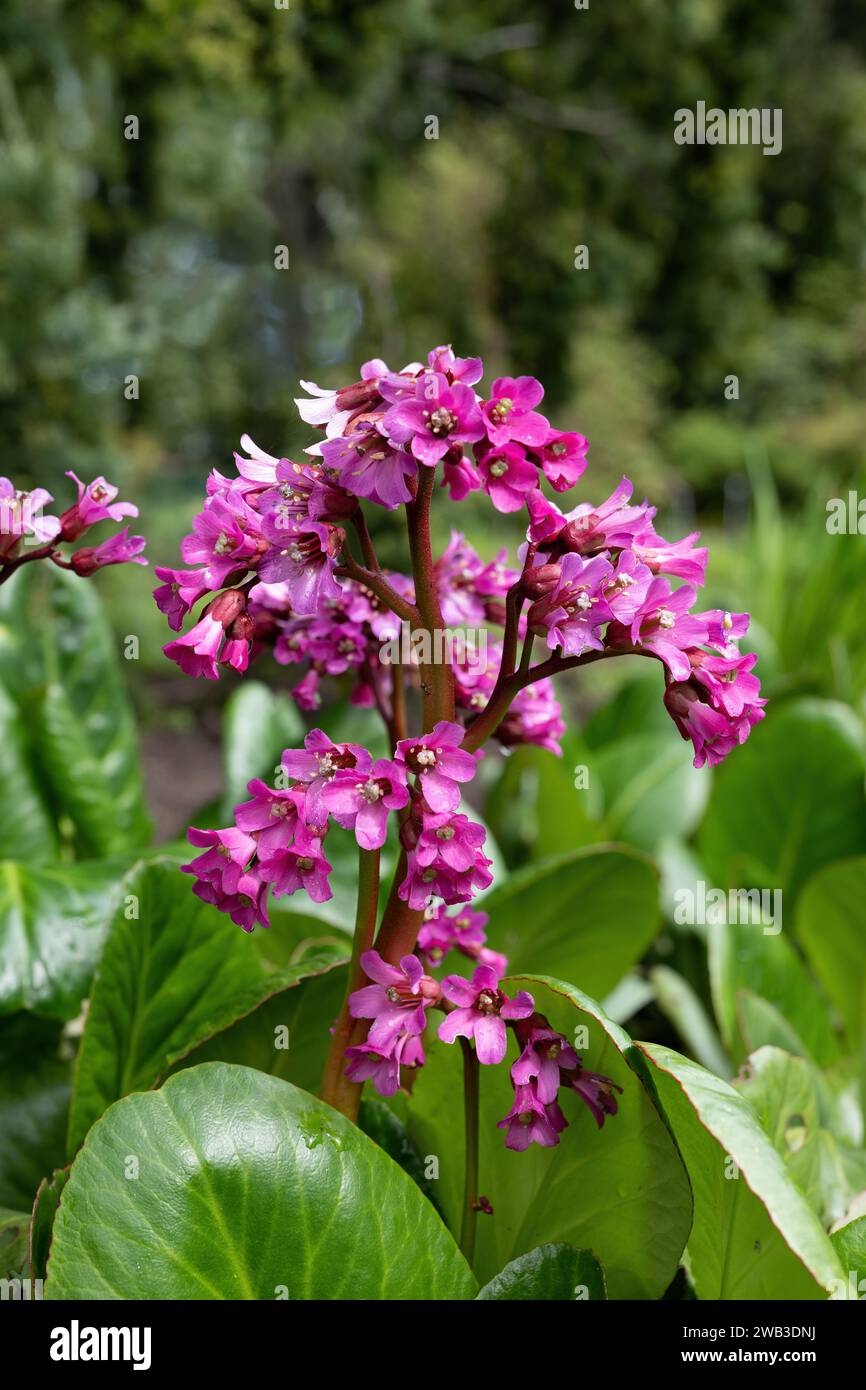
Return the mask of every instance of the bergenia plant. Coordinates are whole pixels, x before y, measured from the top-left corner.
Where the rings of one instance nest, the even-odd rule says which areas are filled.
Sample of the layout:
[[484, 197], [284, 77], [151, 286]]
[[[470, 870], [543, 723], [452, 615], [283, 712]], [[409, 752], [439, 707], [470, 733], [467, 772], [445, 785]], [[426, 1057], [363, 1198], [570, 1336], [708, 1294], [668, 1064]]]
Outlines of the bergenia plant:
[[[177, 634], [164, 653], [189, 674], [215, 680], [226, 665], [241, 673], [265, 650], [294, 671], [292, 695], [302, 711], [318, 711], [325, 690], [346, 683], [353, 703], [377, 712], [388, 734], [388, 757], [330, 737], [324, 716], [299, 748], [285, 750], [276, 786], [254, 780], [230, 827], [188, 831], [198, 853], [186, 867], [198, 897], [221, 908], [245, 931], [269, 927], [269, 899], [302, 892], [318, 903], [331, 897], [329, 839], [353, 834], [358, 847], [357, 913], [348, 994], [333, 1028], [322, 1098], [354, 1120], [367, 1081], [384, 1097], [411, 1086], [431, 1035], [462, 1048], [468, 1098], [478, 1094], [478, 1067], [508, 1067], [514, 1100], [499, 1121], [504, 1146], [557, 1146], [567, 1121], [559, 1100], [570, 1090], [601, 1126], [617, 1117], [617, 1085], [584, 1066], [572, 1042], [553, 1027], [526, 990], [508, 984], [506, 957], [486, 946], [487, 915], [472, 903], [492, 884], [485, 829], [472, 815], [473, 783], [487, 748], [534, 744], [556, 755], [565, 726], [553, 681], [575, 668], [628, 656], [647, 657], [660, 665], [660, 695], [682, 737], [693, 743], [695, 767], [720, 762], [764, 715], [752, 656], [738, 650], [749, 616], [696, 607], [708, 556], [696, 533], [670, 543], [654, 529], [655, 510], [624, 479], [602, 503], [566, 500], [587, 467], [587, 440], [548, 421], [542, 384], [532, 376], [500, 377], [484, 390], [482, 362], [440, 346], [397, 372], [378, 359], [364, 364], [358, 382], [330, 391], [306, 382], [297, 409], [316, 435], [299, 461], [267, 453], [244, 436], [233, 477], [211, 474], [205, 502], [181, 548], [184, 568], [160, 568], [156, 600]], [[459, 531], [460, 503], [481, 490], [500, 513], [526, 512], [526, 538], [514, 561], [481, 558]], [[385, 569], [377, 556], [367, 517], [376, 508], [403, 513], [407, 546], [406, 570]], [[430, 515], [434, 497], [458, 522], [443, 553], [432, 553]], [[380, 854], [390, 834], [399, 842], [396, 870], [380, 916]], [[469, 1191], [463, 1245], [471, 1250], [474, 1215], [485, 1199]], [[466, 975], [435, 973], [455, 949], [469, 962]], [[445, 642], [455, 628], [484, 640]], [[468, 1107], [468, 1149], [475, 1145]]]
[[138, 515], [138, 508], [131, 503], [117, 501], [118, 489], [101, 477], [85, 485], [74, 473], [68, 470], [67, 475], [77, 488], [77, 499], [59, 516], [46, 511], [55, 499], [44, 489], [18, 490], [8, 478], [0, 477], [0, 584], [4, 583], [21, 567], [33, 561], [45, 560], [87, 578], [103, 567], [120, 563], [148, 564], [142, 553], [145, 545], [145, 537], [129, 535], [127, 526], [95, 544], [79, 544], [95, 525], [108, 521], [116, 524]]

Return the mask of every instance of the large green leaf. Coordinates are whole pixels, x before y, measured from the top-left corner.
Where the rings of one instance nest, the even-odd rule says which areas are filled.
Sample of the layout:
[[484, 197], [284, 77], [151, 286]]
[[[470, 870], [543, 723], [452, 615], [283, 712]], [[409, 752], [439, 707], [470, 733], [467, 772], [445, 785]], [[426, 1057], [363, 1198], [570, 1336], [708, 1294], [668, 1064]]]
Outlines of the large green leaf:
[[295, 705], [287, 696], [278, 694], [260, 681], [246, 680], [232, 694], [225, 707], [223, 729], [223, 750], [225, 789], [223, 801], [223, 814], [230, 818], [233, 807], [248, 798], [247, 783], [253, 778], [259, 778], [272, 785], [283, 750], [302, 745], [305, 730]]
[[58, 1055], [59, 1031], [52, 1023], [21, 1014], [0, 1023], [0, 1206], [20, 1211], [31, 1209], [38, 1185], [64, 1158], [64, 1141], [70, 1092], [69, 1067]]
[[616, 742], [592, 752], [590, 762], [590, 776], [597, 772], [604, 791], [603, 831], [606, 838], [624, 841], [646, 851], [655, 851], [661, 837], [670, 835], [687, 836], [695, 829], [705, 808], [710, 791], [711, 777], [707, 770], [693, 768], [693, 748], [683, 742], [673, 727], [668, 727], [660, 734], [638, 734], [619, 738]]
[[710, 976], [715, 1008], [724, 1041], [736, 1059], [746, 1054], [750, 1048], [739, 1036], [738, 1006], [741, 990], [758, 995], [774, 1006], [802, 1041], [810, 1056], [821, 1065], [829, 1065], [839, 1056], [839, 1050], [826, 1004], [797, 953], [781, 931], [777, 934], [767, 933], [761, 925], [730, 921], [711, 923], [708, 931]]
[[[0, 683], [17, 704], [27, 728], [30, 760], [38, 767], [59, 820], [67, 818], [77, 853], [87, 857], [109, 857], [143, 846], [151, 833], [144, 809], [135, 724], [120, 675], [119, 646], [104, 617], [94, 585], [48, 565], [24, 566], [0, 592]], [[47, 841], [40, 858], [52, 858], [52, 845]]]
[[644, 952], [654, 937], [658, 921], [658, 879], [652, 863], [637, 852], [624, 847], [582, 848], [551, 860], [541, 861], [515, 873], [500, 887], [495, 887], [482, 901], [483, 910], [489, 914], [488, 945], [508, 955], [511, 972], [529, 971], [580, 981], [580, 986], [595, 997], [607, 994]]
[[851, 1047], [858, 1050], [866, 1022], [866, 856], [827, 866], [813, 877], [806, 886], [799, 901], [797, 917], [797, 933], [812, 967], [830, 999], [842, 1016]]
[[533, 1250], [512, 1261], [481, 1289], [477, 1301], [598, 1301], [607, 1298], [603, 1269], [591, 1252], [574, 1248], [566, 1244], [549, 1244]]
[[36, 867], [8, 861], [0, 864], [0, 1014], [26, 1008], [65, 1021], [77, 1015], [87, 994], [109, 922], [121, 893], [123, 866], [107, 862]]
[[[525, 975], [505, 981], [506, 992], [527, 988], [552, 1025], [582, 1045], [580, 1057], [588, 1068], [606, 1075], [623, 1088], [618, 1113], [599, 1132], [588, 1110], [571, 1091], [559, 1093], [569, 1125], [556, 1148], [534, 1146], [521, 1154], [507, 1149], [497, 1123], [510, 1109], [513, 1094], [506, 1065], [480, 1068], [480, 1191], [493, 1205], [493, 1215], [478, 1215], [476, 1273], [488, 1281], [510, 1261], [542, 1244], [561, 1242], [592, 1251], [604, 1267], [610, 1298], [659, 1298], [674, 1276], [691, 1223], [691, 1200], [686, 1175], [668, 1131], [639, 1077], [626, 1060], [631, 1040], [591, 999], [563, 982]], [[463, 1196], [464, 1141], [461, 1120], [462, 1065], [460, 1047], [434, 1042], [414, 1085], [409, 1104], [409, 1129], [421, 1153], [440, 1157], [440, 1203], [453, 1230], [458, 1229]], [[574, 1034], [585, 1027], [586, 1037]]]
[[[175, 1071], [207, 1061], [238, 1063], [274, 1075], [313, 1092], [318, 1092], [331, 1039], [329, 1029], [339, 1012], [346, 990], [347, 969], [340, 965], [314, 973], [318, 956], [314, 953], [296, 966], [298, 973], [290, 987], [280, 988], [242, 1018], [193, 1049], [171, 1068]], [[277, 977], [270, 988], [277, 986], [281, 977]]]
[[832, 1233], [831, 1239], [838, 1255], [845, 1275], [846, 1283], [853, 1285], [852, 1296], [862, 1298], [866, 1293], [866, 1216], [861, 1216]]
[[15, 813], [3, 815], [0, 821], [0, 859], [35, 859], [53, 857], [57, 849], [56, 827], [44, 799], [36, 769], [31, 758], [27, 736], [20, 709], [0, 685], [0, 784], [3, 788], [4, 802]]
[[54, 1222], [62, 1194], [69, 1176], [69, 1168], [55, 1169], [50, 1178], [46, 1177], [40, 1184], [34, 1201], [30, 1223], [28, 1247], [30, 1276], [33, 1280], [45, 1278]]
[[826, 1227], [843, 1218], [855, 1196], [866, 1187], [866, 1153], [840, 1141], [824, 1122], [825, 1103], [822, 1096], [820, 1075], [810, 1062], [772, 1046], [764, 1046], [752, 1055], [743, 1073], [734, 1084], [752, 1105], [765, 1131], [793, 1177]]
[[198, 1044], [243, 1016], [274, 991], [331, 966], [341, 958], [336, 948], [325, 948], [278, 973], [267, 972], [251, 940], [222, 913], [193, 896], [189, 877], [180, 872], [175, 861], [168, 859], [139, 864], [123, 884], [123, 902], [111, 925], [94, 987], [77, 1063], [69, 1129], [69, 1153], [74, 1153], [90, 1126], [112, 1101], [134, 1090], [149, 1087]]
[[473, 1298], [478, 1286], [451, 1236], [411, 1179], [370, 1139], [335, 1110], [288, 1083], [245, 1068], [213, 1063], [180, 1072], [158, 1091], [133, 1095], [113, 1105], [91, 1132], [72, 1169], [55, 1224], [44, 1295], [48, 1299], [168, 1299], [420, 1300]]
[[694, 1195], [694, 1222], [689, 1241], [690, 1268], [699, 1299], [811, 1299], [825, 1297], [841, 1274], [838, 1260], [816, 1214], [791, 1178], [748, 1102], [729, 1084], [674, 1051], [658, 1045], [637, 1044], [633, 1055], [646, 1058], [646, 1077], [654, 1085], [687, 1167]]
[[863, 732], [860, 721], [848, 707], [829, 701], [803, 699], [775, 710], [754, 730], [748, 742], [716, 770], [712, 794], [698, 842], [712, 882], [717, 886], [780, 889], [790, 917], [796, 894], [811, 874], [832, 860], [861, 852], [866, 839]]

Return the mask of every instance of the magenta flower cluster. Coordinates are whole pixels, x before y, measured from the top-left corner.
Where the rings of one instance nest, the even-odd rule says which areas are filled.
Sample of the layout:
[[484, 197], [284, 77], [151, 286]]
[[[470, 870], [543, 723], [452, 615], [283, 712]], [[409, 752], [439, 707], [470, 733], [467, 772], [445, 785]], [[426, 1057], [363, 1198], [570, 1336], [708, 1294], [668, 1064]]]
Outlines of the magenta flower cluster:
[[67, 475], [77, 487], [77, 499], [59, 516], [47, 511], [54, 499], [45, 489], [19, 490], [6, 477], [0, 477], [0, 583], [6, 579], [22, 565], [34, 560], [47, 559], [59, 567], [69, 569], [86, 578], [105, 566], [130, 562], [143, 565], [147, 562], [141, 553], [145, 545], [144, 536], [129, 536], [127, 526], [94, 546], [78, 546], [67, 557], [60, 546], [77, 544], [93, 526], [108, 520], [116, 524], [128, 517], [137, 517], [138, 511], [134, 504], [116, 501], [118, 489], [101, 476], [86, 485], [70, 470]]
[[[634, 500], [626, 477], [603, 503], [580, 502], [563, 511], [554, 498], [571, 490], [587, 468], [587, 439], [555, 427], [543, 412], [544, 388], [533, 376], [500, 377], [482, 392], [483, 363], [441, 346], [399, 371], [369, 360], [354, 383], [331, 391], [307, 382], [297, 404], [302, 420], [318, 433], [301, 462], [265, 453], [245, 435], [232, 478], [212, 472], [204, 504], [181, 548], [184, 569], [159, 568], [156, 600], [176, 634], [164, 653], [189, 674], [215, 680], [226, 666], [242, 673], [262, 651], [299, 671], [291, 694], [302, 711], [316, 711], [328, 686], [343, 683], [353, 704], [379, 712], [389, 736], [389, 757], [376, 758], [361, 744], [335, 742], [318, 727], [283, 755], [276, 786], [253, 780], [231, 827], [188, 832], [199, 853], [186, 867], [198, 896], [225, 911], [246, 931], [269, 925], [269, 899], [304, 891], [317, 903], [332, 896], [327, 844], [332, 828], [353, 833], [361, 854], [376, 857], [366, 922], [344, 1011], [336, 1023], [329, 1098], [344, 1084], [370, 1081], [387, 1097], [423, 1062], [432, 1011], [442, 1015], [436, 1034], [445, 1045], [460, 1038], [480, 1065], [501, 1065], [512, 1033], [518, 1050], [509, 1070], [515, 1099], [501, 1122], [509, 1148], [556, 1144], [567, 1122], [559, 1101], [564, 1090], [576, 1093], [600, 1125], [618, 1109], [613, 1081], [590, 1071], [524, 992], [502, 989], [508, 962], [486, 943], [487, 915], [470, 904], [493, 880], [482, 827], [462, 800], [489, 737], [508, 747], [527, 742], [559, 754], [564, 723], [551, 678], [573, 667], [631, 653], [654, 659], [664, 671], [664, 703], [683, 738], [692, 740], [695, 766], [717, 763], [746, 738], [764, 713], [753, 655], [739, 652], [749, 615], [695, 608], [708, 557], [697, 532], [671, 543], [655, 531], [655, 507]], [[526, 537], [513, 567], [504, 552], [486, 562], [457, 529], [438, 558], [430, 552], [429, 508], [436, 484], [453, 505], [481, 492], [500, 513], [526, 512]], [[380, 566], [364, 512], [368, 506], [405, 510], [412, 575]], [[441, 670], [401, 646], [402, 637], [438, 627], [484, 632], [481, 652], [452, 651]], [[390, 836], [399, 853], [391, 896], [376, 937], [378, 855]], [[423, 733], [408, 735], [406, 691], [423, 697]], [[432, 974], [455, 951], [473, 962], [472, 977]]]

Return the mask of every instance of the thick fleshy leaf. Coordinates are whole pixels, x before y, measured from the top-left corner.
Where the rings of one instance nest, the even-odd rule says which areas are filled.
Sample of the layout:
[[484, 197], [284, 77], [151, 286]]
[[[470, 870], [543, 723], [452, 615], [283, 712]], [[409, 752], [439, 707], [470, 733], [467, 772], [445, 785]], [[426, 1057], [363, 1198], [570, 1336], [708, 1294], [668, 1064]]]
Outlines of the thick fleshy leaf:
[[0, 1029], [0, 1206], [20, 1211], [30, 1210], [39, 1183], [64, 1159], [64, 1141], [70, 1093], [70, 1066], [58, 1057], [59, 1031], [50, 1023], [22, 1014], [2, 1022]]
[[[616, 742], [591, 752], [589, 772], [599, 775], [604, 792], [603, 832], [606, 838], [624, 841], [646, 851], [655, 851], [661, 837], [671, 835], [688, 836], [695, 829], [706, 806], [710, 791], [711, 776], [706, 769], [694, 769], [693, 750], [680, 739], [674, 728], [668, 727], [660, 734], [620, 735]], [[657, 697], [661, 705], [660, 690]]]
[[736, 1088], [752, 1105], [765, 1131], [797, 1184], [826, 1227], [844, 1218], [854, 1197], [866, 1187], [866, 1152], [840, 1141], [829, 1127], [820, 1074], [810, 1062], [768, 1045], [753, 1054], [735, 1083]]
[[78, 1059], [69, 1128], [68, 1154], [74, 1153], [89, 1128], [110, 1103], [131, 1091], [151, 1086], [194, 1047], [250, 1011], [267, 996], [336, 963], [341, 957], [335, 948], [324, 949], [277, 973], [267, 972], [251, 940], [222, 913], [193, 896], [189, 879], [172, 859], [139, 864], [123, 883], [123, 902], [112, 921], [93, 991]]
[[0, 686], [0, 784], [3, 788], [5, 805], [14, 809], [14, 814], [4, 814], [0, 820], [0, 859], [41, 859], [53, 857], [57, 849], [56, 827], [45, 800], [31, 755], [21, 711]]
[[77, 1015], [88, 992], [110, 919], [119, 899], [124, 865], [110, 862], [33, 867], [8, 861], [0, 864], [0, 1014], [25, 1009], [65, 1021]]
[[[509, 978], [503, 985], [507, 993], [527, 989], [552, 1025], [578, 1044], [583, 1063], [623, 1087], [618, 1113], [599, 1132], [589, 1111], [571, 1091], [559, 1094], [569, 1125], [556, 1148], [532, 1147], [522, 1154], [507, 1149], [497, 1122], [509, 1111], [513, 1097], [507, 1066], [480, 1067], [480, 1192], [492, 1203], [494, 1215], [478, 1214], [476, 1272], [485, 1282], [517, 1257], [542, 1244], [561, 1241], [593, 1252], [603, 1265], [610, 1298], [659, 1298], [674, 1276], [691, 1224], [691, 1199], [686, 1174], [666, 1126], [626, 1056], [631, 1040], [592, 1000], [560, 981], [525, 975]], [[428, 1063], [417, 1076], [409, 1102], [409, 1130], [422, 1153], [440, 1157], [440, 1202], [453, 1231], [459, 1229], [463, 1190], [464, 1145], [461, 1110], [462, 1076], [461, 1049], [436, 1041], [429, 1048]]]
[[684, 977], [668, 967], [662, 965], [651, 968], [649, 975], [658, 1006], [674, 1026], [683, 1041], [697, 1060], [709, 1069], [726, 1078], [731, 1076], [730, 1063], [713, 1024], [699, 996]]
[[784, 935], [773, 926], [767, 931], [762, 925], [731, 921], [711, 923], [708, 931], [710, 976], [714, 1003], [723, 1038], [737, 1061], [750, 1050], [738, 1033], [738, 997], [742, 989], [762, 997], [777, 1009], [802, 1040], [810, 1056], [821, 1065], [830, 1065], [840, 1053], [827, 1006], [795, 950]]
[[843, 1269], [844, 1277], [852, 1298], [862, 1298], [866, 1292], [866, 1216], [861, 1216], [838, 1229], [832, 1233], [831, 1239]]
[[223, 749], [225, 790], [222, 813], [230, 820], [233, 807], [248, 798], [247, 785], [252, 778], [260, 778], [272, 786], [283, 750], [302, 745], [305, 730], [295, 705], [287, 696], [278, 694], [260, 681], [246, 680], [232, 693], [225, 707], [223, 729]]
[[548, 1244], [528, 1252], [512, 1261], [481, 1289], [477, 1301], [598, 1301], [607, 1298], [603, 1269], [591, 1252], [574, 1248], [566, 1244]]
[[480, 903], [489, 916], [488, 945], [507, 954], [512, 973], [529, 970], [565, 979], [575, 979], [595, 997], [608, 993], [650, 945], [658, 925], [658, 878], [652, 863], [639, 853], [624, 847], [583, 848], [555, 859], [539, 862], [515, 873], [500, 887], [493, 888]]
[[69, 1168], [56, 1169], [51, 1177], [43, 1179], [36, 1193], [30, 1222], [29, 1237], [29, 1261], [30, 1277], [35, 1280], [45, 1278], [54, 1222], [61, 1197], [69, 1175]]
[[780, 889], [790, 921], [797, 893], [812, 873], [833, 860], [859, 853], [866, 842], [863, 730], [858, 718], [848, 707], [828, 700], [802, 699], [772, 710], [746, 743], [715, 772], [712, 794], [698, 842], [713, 885], [723, 887]]
[[411, 1179], [376, 1144], [340, 1114], [290, 1083], [245, 1068], [213, 1063], [182, 1071], [157, 1091], [129, 1096], [113, 1105], [91, 1133], [75, 1161], [55, 1223], [45, 1291], [47, 1299], [161, 1299], [424, 1300], [473, 1298], [478, 1286], [450, 1234]]
[[[31, 759], [38, 766], [56, 816], [68, 818], [76, 852], [85, 857], [109, 857], [142, 847], [150, 837], [150, 826], [145, 813], [134, 720], [121, 679], [118, 642], [104, 618], [95, 585], [47, 565], [25, 565], [0, 592], [0, 681], [17, 704], [26, 724]], [[51, 858], [52, 848], [47, 844], [41, 858]]]
[[674, 1051], [658, 1045], [635, 1044], [633, 1056], [645, 1058], [647, 1080], [654, 1085], [687, 1167], [694, 1195], [694, 1222], [689, 1241], [690, 1270], [699, 1299], [814, 1299], [828, 1296], [840, 1274], [839, 1262], [816, 1214], [791, 1178], [748, 1102], [729, 1084]]
[[866, 856], [830, 865], [815, 875], [806, 886], [799, 901], [797, 919], [797, 934], [811, 965], [829, 998], [842, 1015], [851, 1048], [858, 1051], [866, 1022]]
[[312, 1092], [318, 1092], [331, 1039], [329, 1029], [339, 1012], [345, 995], [347, 970], [343, 963], [314, 974], [317, 953], [298, 964], [299, 971], [310, 969], [309, 975], [300, 974], [292, 984], [275, 992], [232, 1025], [217, 1033], [189, 1052], [172, 1067], [173, 1071], [211, 1061], [229, 1062], [251, 1067], [283, 1079]]
[[[29, 1218], [28, 1213], [0, 1208], [0, 1279], [12, 1279], [26, 1275]], [[3, 1297], [10, 1297], [5, 1291]]]

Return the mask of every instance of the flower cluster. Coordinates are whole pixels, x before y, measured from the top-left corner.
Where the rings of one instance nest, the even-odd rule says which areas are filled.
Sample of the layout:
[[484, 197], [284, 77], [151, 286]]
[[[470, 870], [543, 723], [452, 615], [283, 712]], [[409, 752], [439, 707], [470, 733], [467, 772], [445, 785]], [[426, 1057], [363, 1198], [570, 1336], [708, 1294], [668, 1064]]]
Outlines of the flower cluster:
[[[399, 864], [378, 936], [376, 886], [370, 890], [346, 1004], [335, 1029], [325, 1097], [340, 1105], [341, 1085], [370, 1081], [387, 1097], [423, 1064], [432, 1011], [441, 1043], [462, 1039], [477, 1064], [501, 1065], [512, 1033], [519, 1053], [509, 1069], [515, 1099], [500, 1123], [508, 1148], [556, 1144], [567, 1122], [559, 1101], [564, 1090], [576, 1093], [600, 1126], [617, 1111], [615, 1082], [588, 1069], [524, 991], [505, 993], [506, 958], [486, 944], [487, 915], [470, 904], [493, 881], [483, 829], [462, 802], [486, 740], [494, 736], [506, 750], [526, 742], [559, 754], [564, 725], [552, 678], [574, 666], [624, 655], [651, 657], [664, 668], [664, 703], [683, 737], [693, 742], [695, 766], [718, 762], [746, 738], [765, 712], [752, 655], [739, 652], [749, 615], [695, 608], [708, 557], [697, 532], [671, 543], [655, 531], [655, 507], [634, 500], [626, 477], [605, 502], [560, 508], [553, 496], [571, 490], [586, 469], [588, 444], [581, 434], [559, 430], [542, 411], [545, 389], [533, 376], [501, 377], [482, 392], [483, 363], [440, 347], [396, 372], [378, 359], [364, 363], [357, 381], [333, 390], [307, 382], [297, 404], [302, 420], [318, 433], [300, 462], [267, 454], [244, 435], [232, 478], [212, 472], [204, 504], [181, 548], [184, 569], [158, 569], [157, 603], [178, 635], [191, 611], [203, 605], [186, 633], [169, 642], [164, 652], [190, 674], [215, 679], [226, 666], [242, 673], [261, 650], [299, 671], [291, 694], [304, 712], [319, 708], [325, 682], [344, 681], [353, 704], [379, 712], [388, 733], [390, 755], [377, 759], [361, 744], [335, 743], [319, 728], [283, 756], [277, 786], [254, 781], [230, 828], [188, 832], [200, 853], [188, 866], [197, 895], [227, 912], [244, 930], [269, 926], [268, 899], [304, 890], [317, 903], [332, 896], [326, 843], [333, 826], [354, 834], [362, 855], [378, 855], [391, 833]], [[485, 561], [456, 529], [439, 557], [430, 554], [429, 510], [436, 483], [454, 505], [479, 492], [501, 513], [526, 512], [526, 539], [513, 566], [504, 552]], [[412, 576], [381, 567], [363, 510], [405, 508]], [[475, 648], [455, 647], [442, 657], [420, 651], [433, 626], [485, 635]], [[423, 732], [408, 736], [407, 688], [423, 698]], [[454, 951], [472, 962], [472, 977], [433, 974]]]
[[86, 578], [105, 566], [129, 562], [147, 564], [141, 552], [146, 542], [143, 536], [129, 536], [127, 526], [95, 546], [79, 546], [67, 556], [60, 547], [77, 543], [93, 526], [105, 521], [120, 522], [127, 517], [137, 517], [138, 511], [134, 504], [116, 501], [118, 490], [101, 476], [86, 485], [70, 470], [67, 475], [77, 487], [77, 500], [58, 517], [45, 510], [55, 500], [45, 489], [19, 490], [6, 477], [0, 477], [0, 584], [23, 564], [39, 559], [49, 559], [59, 567], [69, 569]]

